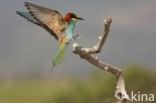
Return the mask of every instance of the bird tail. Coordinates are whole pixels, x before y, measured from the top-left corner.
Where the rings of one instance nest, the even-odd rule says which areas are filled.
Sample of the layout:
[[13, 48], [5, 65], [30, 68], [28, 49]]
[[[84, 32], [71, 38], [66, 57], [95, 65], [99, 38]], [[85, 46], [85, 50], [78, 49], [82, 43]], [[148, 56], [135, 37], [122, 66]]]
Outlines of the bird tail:
[[63, 44], [60, 44], [59, 50], [58, 51], [52, 62], [52, 67], [51, 72], [54, 68], [54, 67], [58, 65], [59, 64], [61, 64], [65, 57], [65, 55], [67, 48], [69, 44], [67, 43]]

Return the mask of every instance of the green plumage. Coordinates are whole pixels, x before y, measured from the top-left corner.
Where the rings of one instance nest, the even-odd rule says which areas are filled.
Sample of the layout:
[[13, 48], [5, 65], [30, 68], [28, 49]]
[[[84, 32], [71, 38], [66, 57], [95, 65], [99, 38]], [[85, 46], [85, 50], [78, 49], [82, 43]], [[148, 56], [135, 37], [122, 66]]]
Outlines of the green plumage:
[[53, 71], [54, 67], [58, 65], [59, 64], [61, 64], [65, 57], [65, 55], [68, 45], [69, 47], [70, 39], [71, 41], [74, 35], [74, 30], [76, 21], [72, 20], [71, 20], [68, 27], [67, 28], [65, 32], [68, 42], [64, 43], [63, 42], [61, 43], [60, 44], [59, 50], [58, 51], [52, 62], [52, 66], [53, 64], [52, 69]]
[[52, 69], [53, 71], [53, 69], [56, 65], [61, 64], [65, 57], [65, 54], [67, 49], [69, 45], [69, 43], [65, 43], [65, 44], [60, 45], [59, 49], [57, 53], [52, 62], [52, 66], [53, 64]]

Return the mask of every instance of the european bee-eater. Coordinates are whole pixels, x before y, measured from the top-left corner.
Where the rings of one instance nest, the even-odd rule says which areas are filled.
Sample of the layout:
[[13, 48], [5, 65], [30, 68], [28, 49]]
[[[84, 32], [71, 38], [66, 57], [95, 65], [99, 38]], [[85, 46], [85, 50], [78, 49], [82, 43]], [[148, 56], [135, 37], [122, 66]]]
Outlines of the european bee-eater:
[[41, 6], [26, 2], [25, 1], [25, 5], [27, 8], [28, 12], [22, 12], [16, 11], [17, 14], [23, 17], [28, 20], [28, 21], [33, 23], [45, 29], [53, 36], [59, 41], [59, 48], [57, 53], [52, 62], [53, 67], [52, 68], [52, 69], [57, 65], [61, 63], [64, 57], [66, 50], [69, 45], [70, 41], [73, 39], [74, 35], [74, 31], [75, 25], [77, 20], [84, 20], [84, 19], [79, 17], [75, 14], [70, 12], [71, 13], [68, 13], [63, 17], [58, 11], [49, 9]]

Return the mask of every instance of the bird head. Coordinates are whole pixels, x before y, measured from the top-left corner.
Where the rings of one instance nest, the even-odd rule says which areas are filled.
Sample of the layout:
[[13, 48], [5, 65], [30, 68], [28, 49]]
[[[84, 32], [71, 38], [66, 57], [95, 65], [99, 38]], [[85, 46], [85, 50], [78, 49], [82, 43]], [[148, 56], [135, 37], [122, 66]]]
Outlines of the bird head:
[[67, 20], [68, 24], [71, 20], [75, 21], [80, 20], [85, 20], [82, 18], [77, 16], [76, 14], [72, 13], [67, 13], [64, 18], [66, 22]]

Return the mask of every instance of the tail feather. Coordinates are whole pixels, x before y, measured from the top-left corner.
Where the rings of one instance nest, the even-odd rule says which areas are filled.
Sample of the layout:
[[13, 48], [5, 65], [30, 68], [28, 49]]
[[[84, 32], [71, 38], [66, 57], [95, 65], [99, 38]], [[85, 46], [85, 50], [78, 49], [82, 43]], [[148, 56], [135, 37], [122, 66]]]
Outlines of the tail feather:
[[64, 44], [60, 46], [59, 50], [54, 58], [52, 62], [52, 69], [50, 70], [53, 70], [55, 66], [58, 66], [56, 65], [61, 64], [65, 57], [65, 55], [67, 48], [69, 44]]

